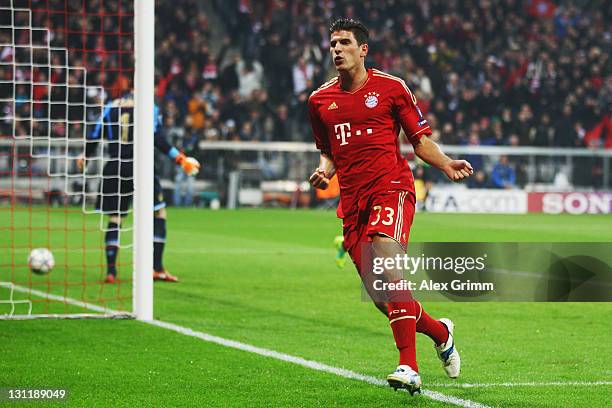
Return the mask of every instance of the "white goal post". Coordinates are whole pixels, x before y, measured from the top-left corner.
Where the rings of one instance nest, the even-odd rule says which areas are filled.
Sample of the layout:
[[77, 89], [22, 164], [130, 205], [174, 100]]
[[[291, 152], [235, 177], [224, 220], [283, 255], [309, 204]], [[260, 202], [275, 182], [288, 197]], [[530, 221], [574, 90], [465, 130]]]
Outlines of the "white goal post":
[[153, 183], [154, 161], [152, 137], [154, 128], [154, 45], [155, 37], [154, 2], [147, 0], [135, 0], [135, 111], [134, 184], [135, 191], [134, 204], [134, 265], [133, 308], [137, 319], [144, 320], [153, 320], [153, 283], [152, 279], [153, 263], [153, 206], [151, 201], [153, 196]]

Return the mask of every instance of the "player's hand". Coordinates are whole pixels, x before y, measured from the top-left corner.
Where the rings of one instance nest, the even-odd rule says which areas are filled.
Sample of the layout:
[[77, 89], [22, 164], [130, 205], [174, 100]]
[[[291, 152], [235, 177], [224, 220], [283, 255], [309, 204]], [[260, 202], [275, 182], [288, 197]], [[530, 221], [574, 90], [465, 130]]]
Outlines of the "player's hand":
[[322, 168], [317, 168], [314, 173], [310, 176], [309, 181], [309, 182], [313, 187], [324, 190], [328, 188], [330, 180], [326, 177], [325, 172]]
[[188, 157], [181, 153], [176, 157], [176, 163], [180, 165], [185, 174], [190, 176], [194, 176], [198, 174], [200, 168], [200, 164], [198, 160], [192, 157]]
[[444, 166], [443, 171], [451, 181], [457, 182], [469, 177], [469, 176], [473, 174], [473, 169], [471, 165], [468, 161], [464, 160], [451, 160], [448, 164]]
[[85, 157], [82, 155], [80, 155], [76, 160], [76, 165], [79, 171], [79, 172], [83, 172], [86, 162]]

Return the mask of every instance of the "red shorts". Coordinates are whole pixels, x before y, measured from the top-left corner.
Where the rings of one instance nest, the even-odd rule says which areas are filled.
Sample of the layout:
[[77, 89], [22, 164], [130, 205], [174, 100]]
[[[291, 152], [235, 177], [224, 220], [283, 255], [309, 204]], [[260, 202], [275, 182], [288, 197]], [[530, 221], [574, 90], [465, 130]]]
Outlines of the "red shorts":
[[365, 206], [356, 216], [343, 219], [344, 245], [361, 275], [362, 253], [363, 244], [372, 241], [372, 237], [376, 235], [382, 235], [392, 238], [406, 250], [415, 211], [415, 196], [413, 192], [402, 190], [396, 190], [377, 194], [372, 197]]

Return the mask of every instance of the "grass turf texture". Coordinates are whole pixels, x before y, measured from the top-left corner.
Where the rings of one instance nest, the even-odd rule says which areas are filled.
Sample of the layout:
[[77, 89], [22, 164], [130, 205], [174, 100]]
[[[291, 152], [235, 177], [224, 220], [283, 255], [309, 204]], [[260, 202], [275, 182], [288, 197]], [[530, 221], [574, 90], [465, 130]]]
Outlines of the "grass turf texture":
[[[181, 284], [156, 284], [155, 317], [205, 332], [382, 378], [395, 367], [397, 355], [386, 319], [369, 304], [360, 300], [359, 280], [351, 264], [341, 271], [334, 266], [331, 242], [341, 227], [331, 212], [261, 210], [223, 211], [169, 210], [169, 241], [166, 256], [166, 267], [181, 278]], [[0, 386], [63, 387], [70, 389], [69, 406], [306, 406], [443, 406], [438, 402], [386, 389], [211, 344], [132, 321], [52, 321], [0, 322], [0, 339], [5, 346]], [[611, 372], [606, 363], [608, 322], [612, 304], [431, 303], [424, 305], [436, 317], [450, 316], [457, 324], [457, 339], [464, 363], [460, 383], [595, 381], [609, 380]], [[597, 216], [510, 216], [418, 214], [412, 231], [412, 241], [612, 241], [612, 218]], [[418, 335], [418, 355], [425, 388], [495, 406], [513, 407], [578, 406], [591, 407], [606, 406], [612, 396], [612, 386], [577, 387], [541, 386], [536, 387], [446, 388], [427, 385], [452, 383], [444, 375], [428, 338]]]

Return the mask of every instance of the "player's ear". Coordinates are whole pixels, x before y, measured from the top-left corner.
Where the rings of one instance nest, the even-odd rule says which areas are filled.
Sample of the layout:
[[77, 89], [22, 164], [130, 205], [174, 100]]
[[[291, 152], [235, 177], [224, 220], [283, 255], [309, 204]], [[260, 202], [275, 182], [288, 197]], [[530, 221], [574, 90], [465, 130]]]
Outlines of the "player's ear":
[[362, 44], [361, 43], [360, 50], [360, 56], [365, 58], [369, 50], [368, 44], [366, 43]]

